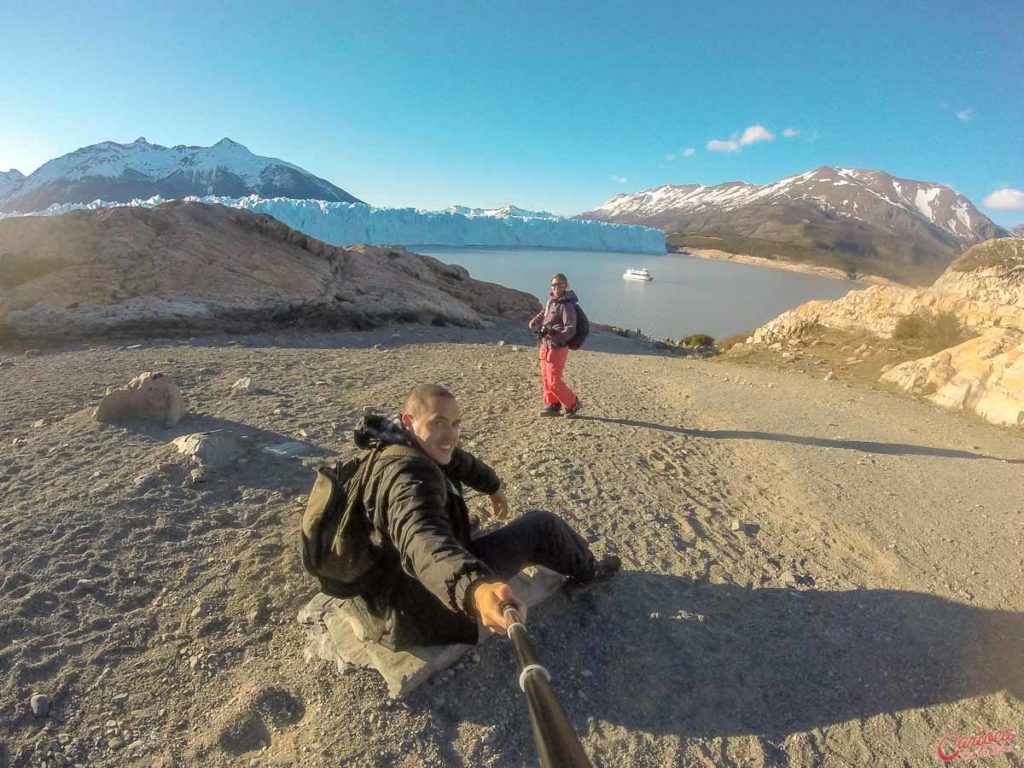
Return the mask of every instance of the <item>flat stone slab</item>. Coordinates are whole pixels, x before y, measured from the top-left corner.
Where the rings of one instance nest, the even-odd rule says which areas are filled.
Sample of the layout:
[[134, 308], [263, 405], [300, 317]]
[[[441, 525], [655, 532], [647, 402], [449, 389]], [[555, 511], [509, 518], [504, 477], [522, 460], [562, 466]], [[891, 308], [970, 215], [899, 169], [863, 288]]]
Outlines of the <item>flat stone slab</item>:
[[315, 455], [323, 452], [322, 450], [315, 446], [308, 443], [296, 441], [288, 441], [264, 446], [263, 451], [279, 458], [290, 458]]
[[[416, 647], [405, 651], [395, 652], [373, 641], [364, 640], [363, 625], [357, 613], [350, 608], [349, 601], [320, 593], [298, 612], [298, 620], [307, 630], [309, 640], [305, 652], [306, 660], [321, 659], [335, 662], [340, 673], [351, 667], [374, 669], [383, 676], [392, 699], [406, 696], [434, 675], [455, 664], [472, 649], [472, 645], [460, 644]], [[529, 566], [509, 581], [517, 595], [531, 608], [543, 602], [560, 589], [565, 580], [564, 576], [538, 566]], [[480, 626], [481, 640], [486, 640], [492, 633]]]

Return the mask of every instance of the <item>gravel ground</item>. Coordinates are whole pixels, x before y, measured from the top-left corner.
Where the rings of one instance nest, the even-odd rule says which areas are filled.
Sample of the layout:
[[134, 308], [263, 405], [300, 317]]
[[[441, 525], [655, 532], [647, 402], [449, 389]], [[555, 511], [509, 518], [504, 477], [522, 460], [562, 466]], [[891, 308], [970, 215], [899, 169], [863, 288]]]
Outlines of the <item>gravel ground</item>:
[[[673, 358], [640, 341], [598, 335], [569, 361], [567, 376], [586, 404], [579, 420], [540, 419], [539, 371], [528, 333], [501, 325], [485, 330], [399, 327], [364, 333], [292, 334], [83, 346], [12, 358], [0, 376], [0, 766], [515, 766], [536, 764], [529, 723], [507, 642], [496, 637], [479, 647], [479, 659], [443, 674], [401, 703], [387, 700], [383, 682], [371, 670], [339, 674], [325, 662], [306, 662], [296, 612], [315, 592], [296, 560], [297, 521], [319, 458], [274, 459], [259, 446], [304, 438], [329, 456], [347, 449], [350, 430], [365, 405], [394, 413], [414, 383], [441, 382], [459, 394], [464, 416], [463, 444], [503, 475], [514, 510], [541, 507], [559, 511], [601, 550], [620, 553], [625, 572], [597, 592], [557, 596], [530, 615], [530, 634], [593, 761], [601, 766], [932, 766], [944, 734], [1024, 730], [1024, 501], [1024, 444], [1021, 435], [858, 384], [738, 362]], [[98, 425], [89, 416], [108, 385], [121, 385], [143, 370], [162, 370], [181, 386], [190, 412], [177, 427]], [[172, 438], [213, 428], [246, 434], [254, 447], [247, 459], [193, 482]], [[1024, 767], [1019, 736], [1011, 753], [978, 762]], [[251, 375], [257, 394], [232, 397], [231, 384]], [[49, 716], [32, 714], [33, 694], [49, 697]], [[488, 524], [486, 498], [470, 501]]]

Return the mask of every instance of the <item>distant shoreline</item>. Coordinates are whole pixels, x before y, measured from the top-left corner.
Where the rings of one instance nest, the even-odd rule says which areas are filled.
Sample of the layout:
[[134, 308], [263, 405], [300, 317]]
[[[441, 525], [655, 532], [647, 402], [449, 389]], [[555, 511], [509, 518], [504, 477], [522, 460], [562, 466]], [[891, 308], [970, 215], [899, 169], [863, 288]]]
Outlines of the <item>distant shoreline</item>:
[[690, 255], [701, 259], [732, 262], [796, 272], [843, 280], [850, 280], [875, 285], [906, 287], [901, 283], [876, 275], [858, 273], [854, 278], [842, 270], [823, 266], [780, 261], [741, 254], [736, 254], [714, 249], [699, 249], [687, 248], [684, 250], [668, 251], [668, 255]]

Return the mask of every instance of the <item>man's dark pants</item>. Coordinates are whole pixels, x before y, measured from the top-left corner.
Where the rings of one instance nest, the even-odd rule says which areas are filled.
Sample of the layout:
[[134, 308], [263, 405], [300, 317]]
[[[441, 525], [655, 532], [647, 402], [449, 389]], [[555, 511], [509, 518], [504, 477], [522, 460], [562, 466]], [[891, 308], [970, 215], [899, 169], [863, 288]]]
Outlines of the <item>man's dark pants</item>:
[[[474, 539], [467, 548], [491, 569], [497, 579], [508, 580], [527, 565], [539, 565], [575, 579], [586, 580], [593, 575], [595, 560], [586, 543], [570, 526], [553, 513], [541, 510], [531, 510], [507, 525]], [[457, 643], [475, 643], [477, 639], [477, 621], [448, 609], [416, 579], [399, 572], [398, 581], [381, 599], [364, 619], [378, 628], [375, 634], [383, 644], [396, 650], [418, 645]], [[357, 598], [354, 604], [366, 606], [365, 602]]]

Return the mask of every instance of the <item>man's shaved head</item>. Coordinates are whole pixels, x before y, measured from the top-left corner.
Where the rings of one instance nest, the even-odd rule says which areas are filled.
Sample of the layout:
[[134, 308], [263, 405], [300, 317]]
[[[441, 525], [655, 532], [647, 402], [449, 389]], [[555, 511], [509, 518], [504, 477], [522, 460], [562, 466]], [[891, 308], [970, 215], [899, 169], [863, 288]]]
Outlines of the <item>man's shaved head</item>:
[[411, 391], [406, 401], [403, 412], [415, 416], [420, 416], [425, 414], [434, 400], [443, 399], [455, 400], [455, 396], [447, 389], [441, 386], [433, 384], [429, 385], [419, 385]]

